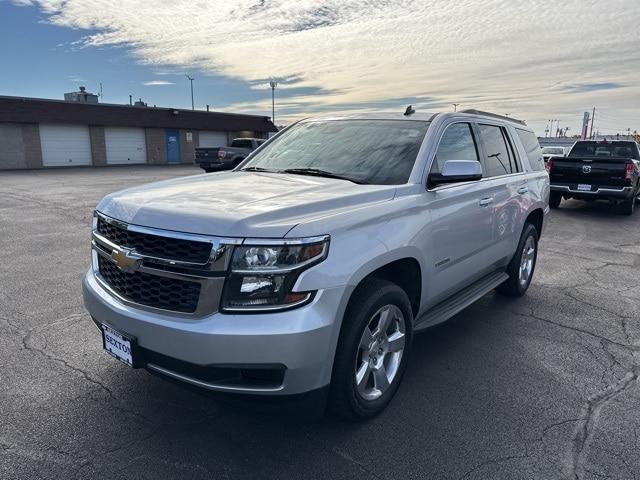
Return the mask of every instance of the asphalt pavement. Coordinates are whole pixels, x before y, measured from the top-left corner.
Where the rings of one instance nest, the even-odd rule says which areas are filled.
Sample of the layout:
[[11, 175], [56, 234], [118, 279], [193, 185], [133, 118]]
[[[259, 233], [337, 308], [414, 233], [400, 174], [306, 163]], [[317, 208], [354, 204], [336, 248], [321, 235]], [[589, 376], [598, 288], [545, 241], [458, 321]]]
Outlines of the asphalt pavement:
[[167, 381], [142, 370], [132, 370], [101, 351], [100, 335], [82, 306], [80, 281], [88, 266], [92, 209], [103, 195], [123, 187], [199, 172], [195, 167], [146, 167], [64, 169], [0, 173], [0, 479], [475, 479], [633, 479], [640, 476], [639, 434], [640, 428], [640, 211], [631, 217], [620, 216], [606, 203], [565, 202], [551, 214], [542, 239], [535, 277], [525, 298], [509, 299], [490, 294], [443, 325], [417, 336], [404, 382], [387, 411], [369, 422], [353, 424], [327, 417], [307, 419], [284, 407], [265, 412], [225, 396], [211, 395]]

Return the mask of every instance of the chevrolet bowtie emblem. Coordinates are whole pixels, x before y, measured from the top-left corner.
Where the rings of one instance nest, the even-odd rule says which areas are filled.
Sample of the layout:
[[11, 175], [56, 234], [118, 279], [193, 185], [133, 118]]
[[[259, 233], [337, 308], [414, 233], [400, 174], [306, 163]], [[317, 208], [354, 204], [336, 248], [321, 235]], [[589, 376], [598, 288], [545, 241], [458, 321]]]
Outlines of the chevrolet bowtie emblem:
[[131, 273], [137, 270], [140, 265], [142, 261], [142, 257], [134, 253], [130, 250], [123, 250], [113, 249], [111, 255], [112, 259], [118, 268], [122, 271], [127, 273]]

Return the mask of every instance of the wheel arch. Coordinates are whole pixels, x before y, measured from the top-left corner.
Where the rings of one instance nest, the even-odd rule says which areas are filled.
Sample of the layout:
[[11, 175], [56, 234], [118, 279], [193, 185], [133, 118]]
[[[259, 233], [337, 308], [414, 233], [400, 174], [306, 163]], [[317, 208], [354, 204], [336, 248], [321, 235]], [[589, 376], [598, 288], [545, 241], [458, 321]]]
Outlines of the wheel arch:
[[529, 212], [525, 220], [525, 224], [529, 223], [533, 225], [536, 229], [540, 238], [544, 225], [544, 212], [542, 208], [536, 208]]
[[410, 255], [398, 255], [398, 257], [393, 259], [388, 259], [384, 263], [378, 264], [366, 270], [358, 272], [356, 278], [352, 278], [351, 284], [355, 286], [346, 305], [350, 302], [358, 288], [371, 278], [380, 278], [391, 282], [403, 289], [409, 298], [412, 308], [412, 312], [415, 318], [419, 312], [423, 294], [423, 283], [422, 281], [423, 269], [416, 256]]

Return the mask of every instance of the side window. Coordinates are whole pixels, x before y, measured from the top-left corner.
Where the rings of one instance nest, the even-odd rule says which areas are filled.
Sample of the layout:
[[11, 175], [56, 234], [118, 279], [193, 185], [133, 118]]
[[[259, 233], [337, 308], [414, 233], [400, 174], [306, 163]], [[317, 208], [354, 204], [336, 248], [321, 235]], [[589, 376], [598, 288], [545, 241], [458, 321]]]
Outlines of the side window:
[[476, 147], [470, 125], [467, 123], [456, 123], [447, 127], [440, 141], [434, 160], [431, 173], [440, 173], [445, 162], [449, 160], [470, 160], [479, 161]]
[[519, 129], [515, 129], [526, 151], [531, 169], [535, 171], [541, 171], [545, 169], [544, 161], [541, 149], [535, 133]]
[[478, 124], [479, 131], [484, 145], [486, 157], [484, 160], [484, 177], [490, 177], [499, 176], [518, 172], [518, 170], [513, 152], [506, 136], [506, 133], [502, 127], [483, 124]]

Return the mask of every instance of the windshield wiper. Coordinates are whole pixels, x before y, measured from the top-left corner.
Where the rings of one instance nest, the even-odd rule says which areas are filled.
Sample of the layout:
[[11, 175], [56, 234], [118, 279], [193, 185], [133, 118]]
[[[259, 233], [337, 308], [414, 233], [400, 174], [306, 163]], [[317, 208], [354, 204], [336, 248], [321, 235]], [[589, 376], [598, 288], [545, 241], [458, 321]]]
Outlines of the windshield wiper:
[[364, 182], [359, 181], [349, 177], [323, 170], [314, 168], [290, 168], [280, 171], [283, 173], [289, 173], [294, 174], [316, 176], [328, 178], [338, 179], [345, 180], [358, 184], [363, 184]]
[[283, 171], [279, 170], [269, 169], [261, 167], [251, 166], [241, 169], [241, 171], [250, 171], [261, 172], [276, 173], [280, 173]]

